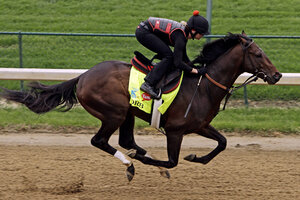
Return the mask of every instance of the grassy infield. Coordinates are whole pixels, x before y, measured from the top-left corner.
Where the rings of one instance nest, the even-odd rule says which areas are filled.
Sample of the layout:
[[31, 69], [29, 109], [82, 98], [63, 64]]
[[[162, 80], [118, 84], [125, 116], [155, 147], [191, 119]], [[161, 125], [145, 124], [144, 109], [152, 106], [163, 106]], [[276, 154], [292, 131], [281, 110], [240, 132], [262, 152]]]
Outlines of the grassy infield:
[[[49, 0], [22, 0], [10, 1], [0, 0], [0, 31], [6, 31], [80, 33], [110, 33], [133, 34], [138, 23], [150, 16], [170, 18], [179, 21], [188, 19], [194, 9], [198, 9], [205, 17], [206, 0], [176, 1], [145, 1], [93, 0], [79, 1], [71, 0], [67, 1]], [[150, 57], [151, 53], [139, 45], [134, 38], [66, 37], [42, 36], [23, 36], [24, 67], [55, 68], [89, 68], [102, 60], [118, 60], [129, 61], [134, 50], [139, 50]], [[243, 29], [250, 35], [300, 35], [299, 23], [300, 4], [295, 0], [284, 1], [280, 0], [269, 1], [265, 0], [229, 0], [227, 1], [213, 1], [213, 9], [212, 34], [223, 34], [228, 32], [239, 33]], [[219, 114], [213, 122], [215, 127], [224, 131], [258, 131], [262, 133], [266, 131], [277, 131], [287, 133], [300, 133], [300, 108], [291, 109], [285, 108], [253, 108], [249, 108], [230, 108]], [[17, 124], [23, 124], [33, 126], [44, 124], [56, 126], [99, 126], [99, 122], [80, 108], [64, 113], [54, 111], [41, 116], [35, 115], [23, 108], [14, 109], [5, 108], [0, 110], [0, 126], [7, 126]], [[281, 72], [300, 72], [300, 40], [284, 39], [255, 39], [258, 43]], [[270, 99], [281, 100], [300, 100], [300, 86], [248, 86], [249, 99], [254, 100]], [[17, 36], [8, 36], [0, 35], [0, 67], [19, 67], [18, 52], [18, 41]], [[204, 41], [188, 41], [188, 53], [191, 59], [198, 54]], [[0, 81], [0, 85], [14, 89], [19, 89], [19, 81]], [[235, 99], [242, 98], [242, 90], [232, 97]], [[147, 124], [139, 120], [136, 125], [142, 127]]]

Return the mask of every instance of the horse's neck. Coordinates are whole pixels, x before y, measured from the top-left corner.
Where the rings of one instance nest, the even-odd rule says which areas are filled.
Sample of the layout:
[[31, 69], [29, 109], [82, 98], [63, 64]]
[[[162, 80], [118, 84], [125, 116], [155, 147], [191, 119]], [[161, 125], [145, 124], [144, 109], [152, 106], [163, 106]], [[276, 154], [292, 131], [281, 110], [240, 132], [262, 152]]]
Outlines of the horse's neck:
[[[243, 51], [240, 45], [237, 45], [232, 49], [228, 52], [215, 61], [212, 65], [208, 67], [208, 74], [217, 82], [229, 88], [232, 86], [238, 77], [243, 71], [242, 72], [241, 67], [243, 60]], [[216, 101], [220, 101], [221, 102], [227, 92], [224, 90], [220, 94], [220, 90], [210, 90], [211, 92], [211, 96], [214, 96]], [[211, 87], [218, 87], [217, 85], [211, 84]]]
[[227, 87], [231, 87], [235, 81], [242, 72], [241, 67], [243, 60], [243, 56], [244, 54], [242, 49], [240, 45], [236, 45], [235, 47], [225, 54], [218, 59], [210, 66], [208, 72], [211, 77], [216, 81], [221, 84]]

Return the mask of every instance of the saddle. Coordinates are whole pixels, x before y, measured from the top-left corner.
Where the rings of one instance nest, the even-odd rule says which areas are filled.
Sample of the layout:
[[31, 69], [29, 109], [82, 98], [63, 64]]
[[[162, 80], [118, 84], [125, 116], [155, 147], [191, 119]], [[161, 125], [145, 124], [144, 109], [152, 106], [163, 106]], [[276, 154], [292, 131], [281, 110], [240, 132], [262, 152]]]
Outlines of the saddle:
[[[165, 94], [171, 92], [177, 88], [180, 82], [181, 72], [182, 74], [181, 70], [177, 69], [175, 69], [165, 75], [163, 77], [156, 86], [156, 88], [161, 88], [163, 94]], [[141, 53], [137, 51], [134, 52], [135, 56], [131, 59], [131, 63], [133, 67], [134, 67], [141, 72], [145, 74], [148, 74], [155, 66], [156, 65], [152, 63], [152, 61], [154, 58], [159, 58], [157, 55], [153, 57], [153, 59], [151, 60], [150, 60], [147, 58]]]

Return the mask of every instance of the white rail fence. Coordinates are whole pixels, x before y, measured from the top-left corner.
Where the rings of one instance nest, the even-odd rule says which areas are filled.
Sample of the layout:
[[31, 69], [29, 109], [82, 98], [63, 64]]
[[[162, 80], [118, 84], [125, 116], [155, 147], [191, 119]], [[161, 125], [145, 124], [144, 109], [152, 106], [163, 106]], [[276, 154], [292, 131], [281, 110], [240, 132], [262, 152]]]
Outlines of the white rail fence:
[[[0, 80], [25, 80], [40, 81], [44, 80], [53, 81], [65, 81], [74, 78], [87, 71], [87, 69], [49, 69], [27, 68], [0, 68]], [[277, 84], [278, 85], [300, 85], [300, 73], [283, 73], [283, 75], [281, 79]], [[250, 78], [250, 74], [246, 73], [244, 73], [236, 80], [235, 84], [242, 84], [249, 76]], [[267, 84], [260, 79], [257, 81], [250, 84], [253, 84], [260, 85], [265, 84]]]

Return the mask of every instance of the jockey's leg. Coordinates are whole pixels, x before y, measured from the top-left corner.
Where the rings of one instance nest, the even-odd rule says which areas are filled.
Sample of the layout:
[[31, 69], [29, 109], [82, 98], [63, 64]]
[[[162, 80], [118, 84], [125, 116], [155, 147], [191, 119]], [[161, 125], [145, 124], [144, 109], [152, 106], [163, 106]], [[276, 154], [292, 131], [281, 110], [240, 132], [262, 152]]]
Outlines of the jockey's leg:
[[146, 92], [150, 94], [153, 98], [158, 99], [160, 98], [159, 90], [156, 90], [155, 87], [159, 80], [161, 80], [163, 76], [167, 71], [170, 66], [172, 65], [173, 61], [173, 53], [169, 46], [157, 36], [151, 32], [150, 32], [146, 30], [137, 28], [136, 33], [136, 37], [139, 42], [144, 46], [150, 50], [158, 54], [162, 57], [162, 61], [156, 65], [155, 66], [150, 73], [149, 72], [145, 79], [145, 83], [142, 84], [141, 89], [141, 90]]

